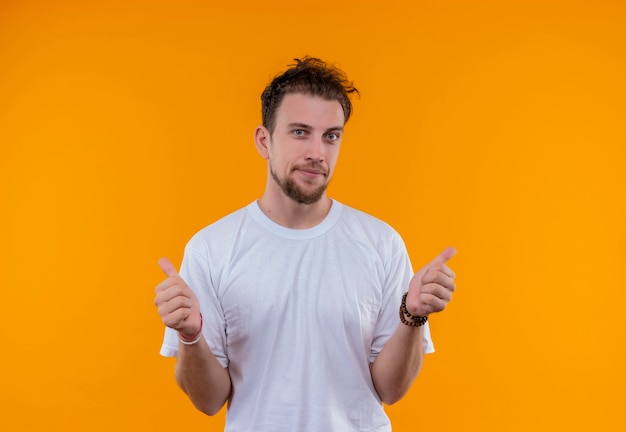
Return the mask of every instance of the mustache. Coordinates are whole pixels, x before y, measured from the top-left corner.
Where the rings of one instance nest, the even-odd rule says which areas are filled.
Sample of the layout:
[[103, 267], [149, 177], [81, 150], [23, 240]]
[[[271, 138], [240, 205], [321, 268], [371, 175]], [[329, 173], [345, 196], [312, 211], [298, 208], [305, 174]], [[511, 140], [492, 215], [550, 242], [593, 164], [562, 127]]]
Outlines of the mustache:
[[292, 171], [301, 170], [308, 170], [306, 169], [318, 171], [324, 175], [328, 175], [328, 170], [325, 166], [318, 162], [314, 161], [308, 164], [294, 166]]

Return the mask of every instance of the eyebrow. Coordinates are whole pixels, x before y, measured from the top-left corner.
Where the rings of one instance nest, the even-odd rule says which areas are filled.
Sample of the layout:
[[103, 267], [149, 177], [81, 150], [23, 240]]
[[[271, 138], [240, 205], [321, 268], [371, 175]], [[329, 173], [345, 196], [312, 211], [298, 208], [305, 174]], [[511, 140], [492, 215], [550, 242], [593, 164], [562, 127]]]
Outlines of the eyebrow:
[[[309, 129], [307, 130], [313, 129], [313, 127], [309, 125], [304, 123], [295, 122], [293, 123], [289, 123], [287, 126], [290, 128], [294, 128]], [[344, 128], [343, 126], [335, 126], [337, 127], [332, 127], [327, 129], [325, 132], [326, 133], [330, 132], [337, 131], [343, 132]]]

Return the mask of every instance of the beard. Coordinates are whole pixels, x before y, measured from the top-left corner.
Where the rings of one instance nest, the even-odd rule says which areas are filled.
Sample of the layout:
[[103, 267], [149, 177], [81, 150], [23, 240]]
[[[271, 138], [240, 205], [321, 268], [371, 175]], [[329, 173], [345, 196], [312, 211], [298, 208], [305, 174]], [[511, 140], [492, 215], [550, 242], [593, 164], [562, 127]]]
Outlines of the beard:
[[325, 183], [313, 190], [308, 192], [303, 190], [296, 183], [292, 178], [288, 177], [284, 179], [280, 179], [272, 167], [270, 165], [270, 172], [272, 177], [276, 183], [281, 189], [285, 195], [300, 204], [310, 205], [319, 201], [325, 193], [328, 183]]

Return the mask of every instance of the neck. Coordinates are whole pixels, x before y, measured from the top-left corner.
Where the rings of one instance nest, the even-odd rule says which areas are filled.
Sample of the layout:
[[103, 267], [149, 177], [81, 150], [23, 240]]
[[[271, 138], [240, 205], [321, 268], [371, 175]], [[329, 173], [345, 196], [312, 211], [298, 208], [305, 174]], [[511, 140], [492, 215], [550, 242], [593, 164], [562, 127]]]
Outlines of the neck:
[[266, 190], [262, 197], [258, 201], [259, 206], [265, 215], [275, 222], [288, 228], [297, 229], [305, 229], [313, 227], [322, 222], [328, 214], [332, 205], [332, 201], [325, 194], [316, 202], [312, 204], [301, 204], [286, 196], [281, 190], [279, 194], [273, 194]]

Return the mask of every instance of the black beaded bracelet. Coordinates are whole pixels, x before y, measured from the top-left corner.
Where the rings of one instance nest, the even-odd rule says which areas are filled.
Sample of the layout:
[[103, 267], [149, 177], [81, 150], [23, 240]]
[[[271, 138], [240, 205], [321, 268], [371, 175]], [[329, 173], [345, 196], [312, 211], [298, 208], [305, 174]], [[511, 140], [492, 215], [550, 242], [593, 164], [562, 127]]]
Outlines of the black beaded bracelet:
[[403, 295], [401, 305], [399, 310], [399, 314], [401, 322], [407, 326], [418, 327], [422, 326], [428, 321], [428, 316], [414, 316], [407, 310], [406, 305], [406, 300], [408, 293], [406, 291]]

